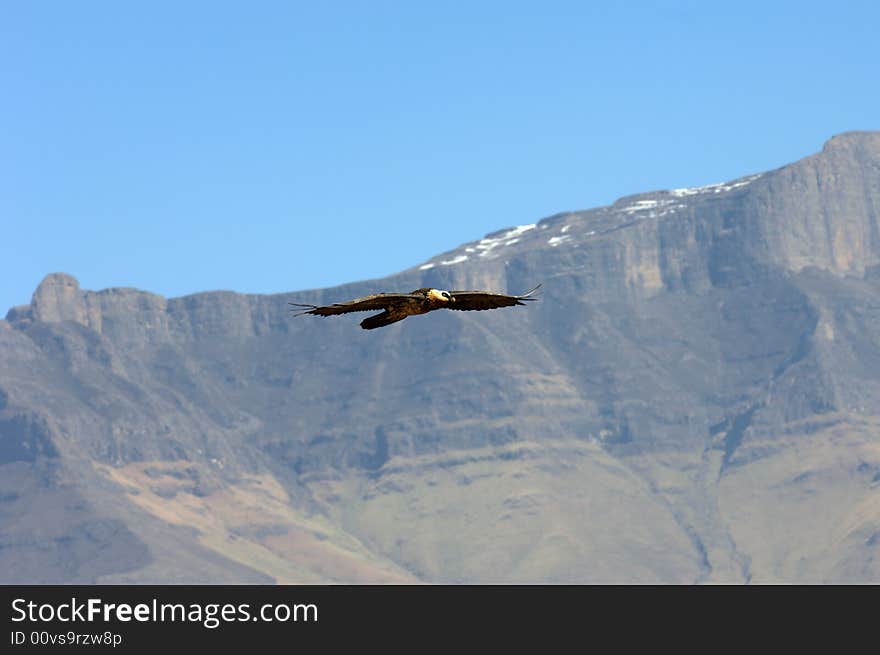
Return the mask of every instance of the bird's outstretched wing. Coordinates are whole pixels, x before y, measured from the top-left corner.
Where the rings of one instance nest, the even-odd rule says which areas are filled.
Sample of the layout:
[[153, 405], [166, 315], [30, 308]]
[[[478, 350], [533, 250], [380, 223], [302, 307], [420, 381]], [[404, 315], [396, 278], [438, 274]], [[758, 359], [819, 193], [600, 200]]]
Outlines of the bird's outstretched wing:
[[379, 293], [344, 302], [323, 306], [290, 302], [289, 304], [297, 308], [307, 308], [295, 315], [309, 314], [321, 316], [329, 316], [354, 312], [386, 309], [415, 298], [412, 294], [399, 293]]
[[451, 291], [450, 295], [455, 300], [445, 307], [452, 310], [484, 310], [526, 304], [521, 301], [533, 301], [538, 299], [530, 296], [541, 286], [540, 284], [522, 295], [509, 295], [479, 291]]

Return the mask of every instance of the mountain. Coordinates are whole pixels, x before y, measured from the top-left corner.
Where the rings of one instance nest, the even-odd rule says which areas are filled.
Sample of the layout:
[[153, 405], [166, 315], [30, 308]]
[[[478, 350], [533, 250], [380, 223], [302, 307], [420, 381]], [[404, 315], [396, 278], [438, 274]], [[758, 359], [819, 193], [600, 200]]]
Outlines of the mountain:
[[[527, 582], [550, 583], [880, 582], [880, 132], [853, 132], [835, 136], [816, 154], [773, 171], [706, 187], [657, 191], [622, 198], [612, 205], [500, 230], [385, 279], [275, 295], [245, 295], [222, 291], [171, 299], [135, 289], [83, 290], [71, 275], [51, 273], [38, 285], [30, 305], [12, 308], [0, 325], [0, 583], [206, 583]], [[369, 332], [356, 326], [363, 316], [291, 318], [287, 301], [324, 304], [383, 290], [484, 288], [519, 293], [541, 282], [541, 300], [526, 307], [475, 313], [437, 312]]]

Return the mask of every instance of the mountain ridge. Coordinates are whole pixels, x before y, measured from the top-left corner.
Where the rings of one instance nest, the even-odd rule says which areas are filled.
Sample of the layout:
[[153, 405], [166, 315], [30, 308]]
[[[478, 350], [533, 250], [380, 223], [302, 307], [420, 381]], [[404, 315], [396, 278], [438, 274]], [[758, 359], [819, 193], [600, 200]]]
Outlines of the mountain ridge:
[[[133, 289], [82, 290], [73, 276], [50, 273], [38, 287], [30, 305], [12, 308], [0, 325], [0, 496], [0, 571], [4, 581], [160, 581], [701, 582], [878, 580], [880, 446], [875, 421], [880, 414], [880, 132], [849, 132], [831, 138], [820, 152], [783, 167], [719, 184], [634, 194], [593, 210], [557, 213], [533, 224], [504, 228], [383, 279], [266, 296], [219, 291], [169, 298]], [[486, 313], [435, 312], [369, 334], [349, 318], [289, 317], [287, 300], [324, 304], [377, 291], [427, 286], [521, 291], [543, 281], [542, 300], [532, 306]], [[771, 522], [790, 525], [825, 551], [772, 535]], [[49, 528], [39, 518], [41, 514], [61, 517]]]

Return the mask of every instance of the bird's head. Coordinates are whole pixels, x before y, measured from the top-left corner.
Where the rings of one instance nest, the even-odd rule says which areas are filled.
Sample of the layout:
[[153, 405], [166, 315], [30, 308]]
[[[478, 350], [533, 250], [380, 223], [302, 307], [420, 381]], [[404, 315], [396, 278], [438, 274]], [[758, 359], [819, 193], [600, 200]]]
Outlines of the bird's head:
[[436, 301], [445, 303], [449, 303], [454, 302], [453, 296], [448, 291], [435, 289], [428, 289], [427, 295], [429, 299]]

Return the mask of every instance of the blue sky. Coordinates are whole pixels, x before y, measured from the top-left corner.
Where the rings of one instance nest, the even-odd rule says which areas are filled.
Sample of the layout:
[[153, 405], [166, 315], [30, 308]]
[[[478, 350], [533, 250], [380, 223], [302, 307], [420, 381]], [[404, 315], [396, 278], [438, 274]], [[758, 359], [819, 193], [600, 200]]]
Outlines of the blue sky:
[[716, 182], [776, 167], [817, 151], [830, 135], [851, 129], [880, 129], [879, 4], [870, 2], [327, 2], [4, 2], [0, 16], [0, 317], [11, 305], [24, 304], [46, 272], [73, 273], [87, 289], [130, 285], [172, 297], [215, 288], [271, 294], [389, 275], [498, 228], [527, 223], [558, 212], [604, 205], [627, 193]]

